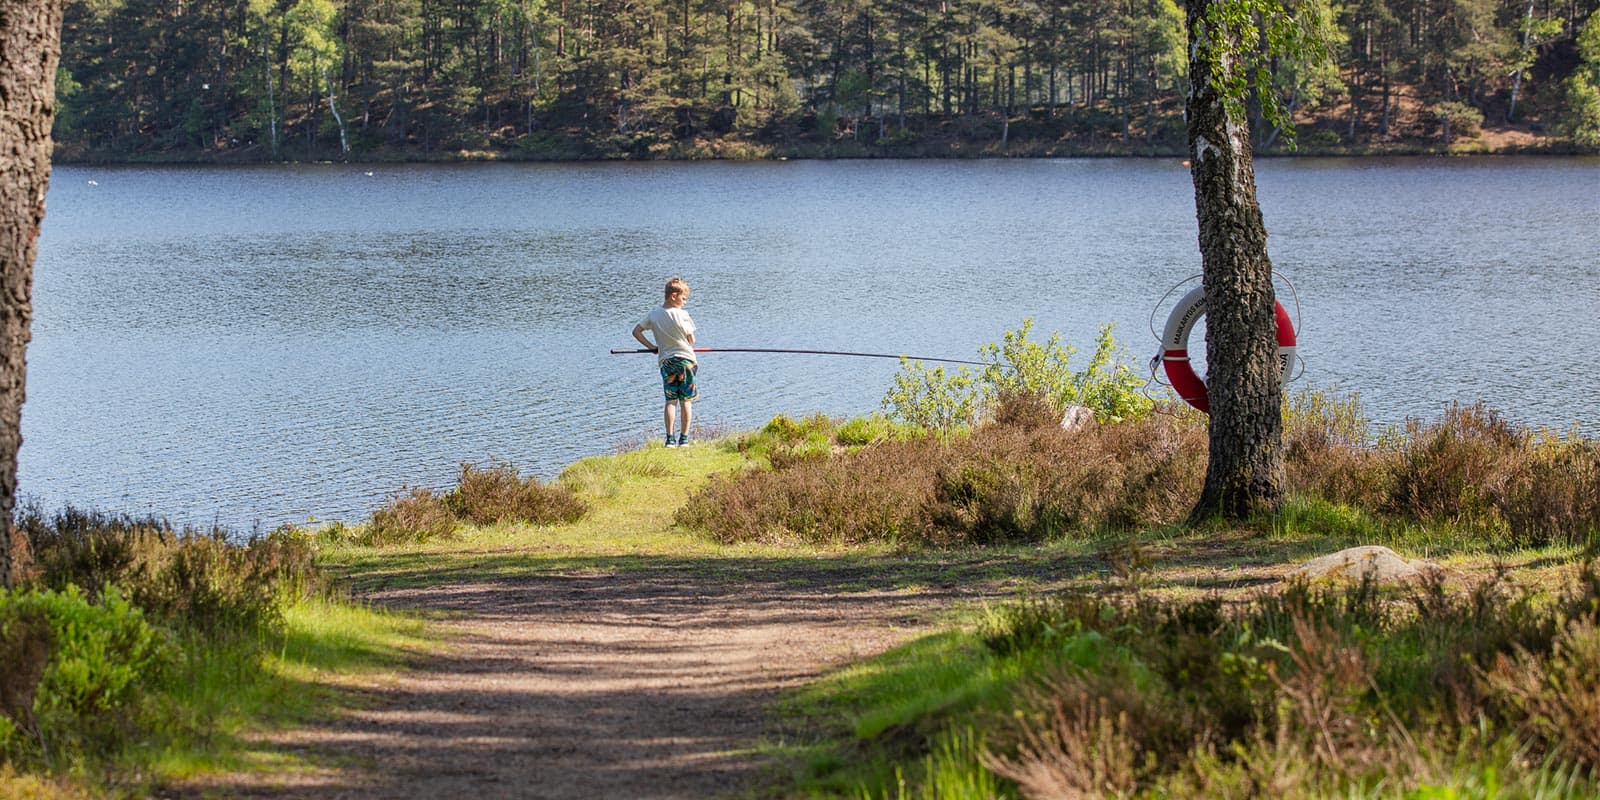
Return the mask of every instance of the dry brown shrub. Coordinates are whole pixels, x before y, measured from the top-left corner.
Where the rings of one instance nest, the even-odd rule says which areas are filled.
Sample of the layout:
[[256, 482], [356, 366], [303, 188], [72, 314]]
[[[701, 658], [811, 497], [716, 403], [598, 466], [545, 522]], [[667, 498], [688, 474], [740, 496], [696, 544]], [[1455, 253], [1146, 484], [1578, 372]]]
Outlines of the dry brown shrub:
[[872, 445], [852, 455], [821, 458], [808, 457], [774, 470], [753, 471], [716, 477], [692, 496], [676, 514], [677, 523], [706, 530], [720, 542], [797, 539], [814, 543], [847, 544], [869, 541], [925, 541], [930, 533], [920, 513], [922, 503], [931, 486], [931, 475], [942, 455], [942, 447], [930, 439]]
[[1357, 645], [1346, 641], [1334, 628], [1298, 616], [1293, 620], [1294, 636], [1288, 659], [1293, 667], [1285, 677], [1274, 663], [1267, 668], [1283, 702], [1279, 706], [1277, 742], [1292, 741], [1316, 764], [1336, 774], [1363, 774], [1382, 770], [1392, 755], [1387, 738], [1374, 735], [1385, 728], [1384, 721], [1373, 719], [1363, 700], [1375, 687], [1376, 666]]
[[808, 541], [847, 544], [871, 540], [914, 541], [936, 544], [1036, 541], [1076, 531], [1172, 522], [1184, 516], [1204, 474], [1205, 429], [1185, 418], [1159, 414], [1143, 421], [1065, 431], [1056, 426], [988, 425], [965, 437], [880, 442], [853, 453], [814, 454], [779, 460], [778, 468], [715, 478], [689, 500], [677, 517], [678, 523], [706, 530], [722, 542], [792, 537]]
[[1106, 797], [1122, 797], [1131, 794], [1138, 784], [1139, 747], [1129, 730], [1134, 726], [1127, 708], [1115, 708], [1107, 697], [1091, 697], [1086, 687], [1079, 685], [1058, 691], [1048, 706], [1048, 725], [1021, 727], [1014, 755], [986, 754], [984, 764], [998, 775], [1017, 783], [1024, 797], [1055, 800], [1083, 800]]
[[1403, 440], [1384, 457], [1374, 458], [1374, 463], [1391, 472], [1387, 500], [1372, 509], [1422, 521], [1471, 526], [1499, 535], [1509, 534], [1517, 544], [1584, 543], [1600, 531], [1600, 446], [1579, 436], [1539, 433], [1513, 425], [1482, 405], [1452, 407], [1438, 424], [1409, 421]]
[[482, 525], [504, 522], [526, 522], [538, 525], [574, 522], [587, 512], [587, 505], [570, 489], [563, 486], [542, 484], [533, 476], [522, 478], [510, 463], [500, 463], [484, 469], [464, 462], [460, 467], [457, 488], [444, 498], [446, 505], [457, 517]]
[[452, 538], [455, 534], [458, 521], [443, 499], [426, 488], [418, 487], [403, 492], [390, 500], [386, 506], [374, 512], [370, 521], [357, 541], [362, 544], [376, 546], [423, 541], [439, 538]]
[[1530, 450], [1531, 434], [1515, 427], [1480, 403], [1470, 406], [1453, 405], [1438, 424], [1427, 425], [1415, 420], [1408, 421], [1405, 439], [1401, 447], [1386, 511], [1422, 520], [1461, 523], [1489, 520], [1497, 513], [1491, 498], [1505, 495], [1514, 475], [1521, 470]]
[[1067, 669], [1023, 691], [1020, 712], [1001, 725], [994, 735], [994, 744], [983, 756], [984, 764], [996, 774], [1016, 782], [1026, 798], [1094, 798], [1131, 796], [1147, 776], [1169, 768], [1172, 760], [1183, 756], [1205, 737], [1190, 706], [1137, 689], [1129, 676], [1116, 669], [1104, 674]]
[[1063, 410], [1043, 392], [1017, 391], [1006, 391], [998, 398], [993, 407], [992, 416], [994, 425], [1030, 430], [1060, 426]]
[[1592, 620], [1578, 620], [1568, 624], [1557, 637], [1548, 657], [1541, 657], [1519, 647], [1512, 655], [1498, 654], [1491, 668], [1482, 674], [1488, 695], [1504, 707], [1526, 737], [1543, 745], [1548, 751], [1592, 769], [1600, 766], [1600, 626]]
[[1144, 420], [1066, 432], [1056, 427], [1024, 429], [994, 425], [953, 444], [940, 472], [928, 516], [937, 527], [951, 532], [964, 542], [1038, 541], [1071, 531], [1166, 524], [1182, 518], [1198, 491], [1204, 468], [1206, 444], [1204, 429], [1183, 417], [1154, 414]]
[[1522, 468], [1493, 499], [1514, 536], [1527, 543], [1582, 542], [1600, 531], [1600, 444], [1577, 437], [1545, 435], [1531, 442], [1529, 456], [1521, 461]]
[[129, 515], [89, 511], [68, 507], [49, 515], [34, 505], [19, 511], [15, 525], [29, 540], [33, 555], [34, 575], [45, 586], [58, 589], [70, 584], [76, 585], [94, 598], [109, 584], [135, 586], [165, 563], [179, 535], [166, 521], [153, 517], [136, 518]]

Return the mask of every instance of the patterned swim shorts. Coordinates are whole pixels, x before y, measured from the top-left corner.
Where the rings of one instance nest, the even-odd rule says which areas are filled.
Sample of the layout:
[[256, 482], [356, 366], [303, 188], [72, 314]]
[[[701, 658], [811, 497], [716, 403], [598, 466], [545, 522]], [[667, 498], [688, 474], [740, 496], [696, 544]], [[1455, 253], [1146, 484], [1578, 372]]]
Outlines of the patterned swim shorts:
[[679, 357], [671, 357], [660, 364], [660, 370], [666, 402], [697, 399], [696, 373], [698, 365], [693, 361]]

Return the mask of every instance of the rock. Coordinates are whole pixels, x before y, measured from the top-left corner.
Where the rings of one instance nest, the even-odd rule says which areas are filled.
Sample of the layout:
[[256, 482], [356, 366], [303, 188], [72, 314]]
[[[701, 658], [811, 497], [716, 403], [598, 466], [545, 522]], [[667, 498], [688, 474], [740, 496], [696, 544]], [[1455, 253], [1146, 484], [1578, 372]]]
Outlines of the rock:
[[1059, 426], [1065, 430], [1072, 431], [1081, 429], [1095, 423], [1095, 419], [1093, 411], [1087, 407], [1076, 405], [1067, 407], [1064, 413]]
[[1420, 579], [1432, 573], [1442, 572], [1442, 568], [1426, 560], [1406, 560], [1387, 547], [1377, 546], [1362, 546], [1346, 549], [1310, 560], [1290, 572], [1288, 577], [1331, 578], [1353, 580], [1371, 579], [1381, 583], [1397, 583]]

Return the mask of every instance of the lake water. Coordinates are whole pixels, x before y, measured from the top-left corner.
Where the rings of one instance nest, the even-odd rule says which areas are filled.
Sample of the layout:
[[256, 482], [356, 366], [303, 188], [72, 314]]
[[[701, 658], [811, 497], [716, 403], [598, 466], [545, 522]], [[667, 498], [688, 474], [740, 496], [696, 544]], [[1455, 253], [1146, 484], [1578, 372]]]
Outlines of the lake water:
[[[1033, 160], [523, 165], [310, 166], [209, 168], [57, 167], [35, 273], [35, 319], [19, 476], [24, 501], [164, 515], [180, 522], [247, 530], [292, 521], [363, 518], [403, 485], [449, 487], [460, 462], [507, 461], [547, 479], [576, 459], [655, 439], [660, 425], [659, 384], [651, 356], [607, 354], [658, 300], [666, 276], [686, 276], [702, 345], [868, 351], [964, 358], [1026, 317], [1085, 349], [1107, 321], [1141, 365], [1157, 348], [1149, 317], [1167, 290], [1199, 271], [1191, 184], [1180, 163], [1154, 160]], [[1373, 419], [1437, 418], [1449, 402], [1483, 400], [1520, 422], [1582, 429], [1592, 437], [1600, 408], [1592, 357], [1600, 345], [1600, 159], [1268, 160], [1257, 166], [1273, 261], [1299, 292], [1304, 385], [1359, 391]], [[875, 411], [898, 365], [890, 360], [729, 353], [703, 356], [697, 421], [714, 428], [753, 428], [777, 413], [857, 415]]]

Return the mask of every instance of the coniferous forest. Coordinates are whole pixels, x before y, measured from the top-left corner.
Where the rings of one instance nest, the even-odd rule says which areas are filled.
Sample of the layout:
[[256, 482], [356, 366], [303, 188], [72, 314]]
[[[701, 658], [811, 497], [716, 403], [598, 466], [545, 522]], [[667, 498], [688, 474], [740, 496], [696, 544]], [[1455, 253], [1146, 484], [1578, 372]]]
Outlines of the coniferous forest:
[[[1185, 41], [1182, 8], [1170, 0], [217, 0], [69, 0], [58, 86], [57, 157], [64, 160], [286, 160], [678, 158], [720, 157], [1173, 154], [1184, 152]], [[1274, 64], [1253, 89], [1253, 130], [1259, 152], [1282, 151], [1293, 138], [1301, 152], [1592, 151], [1600, 142], [1600, 0], [1309, 0], [1299, 18], [1319, 30], [1329, 52]], [[1268, 123], [1260, 111], [1268, 91], [1294, 116], [1293, 133]]]

